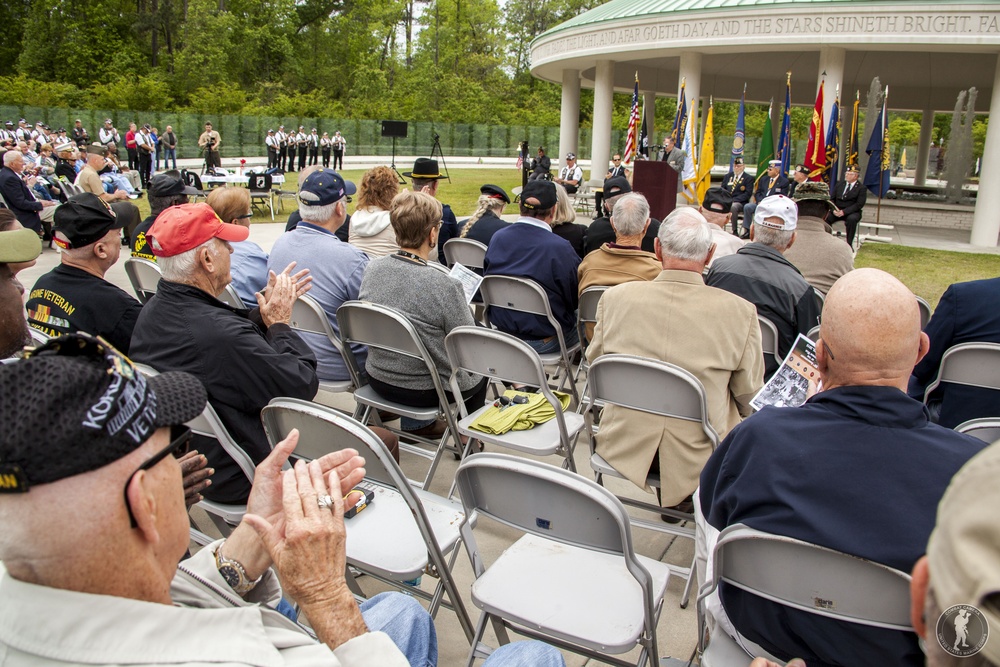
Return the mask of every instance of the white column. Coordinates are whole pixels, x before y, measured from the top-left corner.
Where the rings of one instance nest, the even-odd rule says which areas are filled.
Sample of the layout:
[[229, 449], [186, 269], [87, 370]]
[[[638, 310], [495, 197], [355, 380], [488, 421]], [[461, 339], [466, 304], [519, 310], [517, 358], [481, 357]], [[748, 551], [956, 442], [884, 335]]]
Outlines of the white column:
[[602, 60], [596, 63], [593, 118], [593, 128], [590, 179], [602, 179], [609, 167], [612, 124], [613, 84], [614, 61]]
[[645, 112], [645, 116], [649, 148], [651, 149], [656, 146], [655, 131], [655, 107], [656, 93], [652, 91], [645, 91], [643, 94], [643, 101]]
[[[994, 122], [987, 129], [980, 179], [970, 242], [974, 245], [988, 247], [997, 247], [1000, 233], [1000, 215], [996, 215], [1000, 207], [1000, 122]], [[999, 55], [994, 76], [992, 100], [990, 106], [990, 116], [996, 115], [1000, 121], [1000, 57]]]
[[930, 147], [932, 139], [934, 123], [934, 109], [925, 109], [922, 116], [920, 138], [919, 138], [915, 177], [915, 185], [922, 186], [926, 184], [926, 179], [930, 154]]
[[[844, 67], [846, 52], [844, 48], [830, 47], [823, 47], [820, 51], [820, 57], [816, 87], [817, 93], [820, 84], [825, 78], [824, 94], [822, 140], [825, 146], [826, 136], [829, 128], [830, 116], [835, 101], [837, 97], [837, 91], [839, 86], [841, 101], [846, 97], [843, 85]], [[838, 163], [835, 167], [839, 175], [839, 164], [843, 159], [843, 139], [841, 139]], [[844, 128], [844, 112], [842, 103], [840, 111], [841, 127]], [[848, 126], [847, 132], [851, 131]], [[843, 137], [843, 128], [841, 136]]]
[[696, 150], [700, 146], [699, 141], [700, 118], [698, 114], [700, 95], [700, 83], [702, 60], [702, 54], [695, 52], [687, 52], [680, 55], [678, 90], [678, 98], [679, 100], [681, 82], [686, 80], [686, 98], [688, 105], [688, 112], [692, 120], [691, 126], [693, 134], [691, 141]]
[[572, 152], [576, 153], [578, 149], [579, 128], [580, 84], [579, 71], [574, 69], [565, 69], [563, 73], [560, 130], [560, 141], [557, 155], [550, 154], [550, 158], [557, 158], [561, 161], [567, 153]]

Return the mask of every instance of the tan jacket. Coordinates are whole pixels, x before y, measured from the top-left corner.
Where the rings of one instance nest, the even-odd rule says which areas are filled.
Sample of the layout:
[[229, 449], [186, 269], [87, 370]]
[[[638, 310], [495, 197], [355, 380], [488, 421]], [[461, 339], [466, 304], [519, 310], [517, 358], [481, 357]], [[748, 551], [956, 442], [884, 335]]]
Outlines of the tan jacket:
[[[578, 267], [579, 293], [592, 286], [614, 286], [631, 281], [650, 281], [658, 276], [663, 267], [654, 254], [640, 250], [613, 248], [606, 242], [598, 249], [589, 253]], [[593, 338], [594, 325], [587, 323], [586, 334], [588, 340]]]
[[838, 278], [853, 269], [853, 254], [849, 245], [826, 231], [826, 225], [821, 219], [813, 217], [799, 217], [797, 225], [795, 243], [783, 253], [785, 258], [795, 266], [811, 286], [826, 294]]
[[[710, 421], [722, 439], [749, 411], [749, 400], [763, 386], [763, 360], [759, 327], [754, 306], [736, 295], [704, 285], [701, 275], [690, 271], [664, 270], [651, 283], [635, 282], [612, 287], [601, 299], [594, 339], [586, 353], [590, 362], [602, 354], [632, 354], [673, 363], [696, 375], [705, 387]], [[699, 424], [609, 406], [604, 410], [596, 450], [614, 467], [636, 485], [645, 489], [647, 475], [654, 457], [659, 452], [663, 506], [674, 506], [696, 490], [701, 470], [713, 451]]]

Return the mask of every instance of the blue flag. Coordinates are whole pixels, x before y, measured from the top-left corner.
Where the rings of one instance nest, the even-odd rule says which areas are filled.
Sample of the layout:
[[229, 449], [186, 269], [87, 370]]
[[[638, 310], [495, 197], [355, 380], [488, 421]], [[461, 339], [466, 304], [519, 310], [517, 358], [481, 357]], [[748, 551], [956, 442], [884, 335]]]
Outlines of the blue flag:
[[869, 158], [863, 183], [872, 193], [880, 197], [885, 196], [889, 189], [890, 173], [890, 167], [888, 138], [885, 131], [885, 99], [875, 121], [875, 125], [866, 149]]
[[677, 111], [674, 124], [671, 135], [674, 141], [674, 145], [678, 147], [682, 145], [684, 137], [685, 128], [687, 123], [687, 113], [686, 94], [685, 89], [686, 85], [686, 81], [682, 81], [681, 90], [678, 102]]
[[837, 165], [839, 154], [839, 143], [841, 126], [839, 116], [839, 97], [835, 102], [831, 110], [829, 127], [826, 139], [825, 149], [826, 153], [826, 166], [822, 176], [824, 181], [828, 183], [830, 193], [834, 194], [838, 178], [838, 172]]
[[790, 78], [791, 74], [789, 71], [786, 83], [786, 98], [782, 123], [779, 139], [778, 159], [782, 161], [781, 171], [781, 175], [787, 177], [790, 168], [791, 150], [791, 128], [790, 111], [791, 107], [790, 94]]
[[745, 89], [743, 97], [742, 95], [736, 124], [729, 168], [732, 172], [735, 158], [740, 157], [742, 158], [744, 153], [745, 137]]

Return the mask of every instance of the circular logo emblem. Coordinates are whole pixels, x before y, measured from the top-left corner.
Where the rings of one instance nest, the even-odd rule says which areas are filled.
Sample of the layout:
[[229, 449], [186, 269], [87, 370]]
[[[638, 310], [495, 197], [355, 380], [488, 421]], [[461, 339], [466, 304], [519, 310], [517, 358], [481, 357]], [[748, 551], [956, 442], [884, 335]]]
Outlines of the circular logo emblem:
[[987, 641], [989, 630], [986, 618], [975, 606], [961, 604], [950, 607], [942, 613], [937, 622], [936, 629], [936, 638], [942, 649], [949, 654], [956, 657], [967, 657], [975, 655], [981, 651]]

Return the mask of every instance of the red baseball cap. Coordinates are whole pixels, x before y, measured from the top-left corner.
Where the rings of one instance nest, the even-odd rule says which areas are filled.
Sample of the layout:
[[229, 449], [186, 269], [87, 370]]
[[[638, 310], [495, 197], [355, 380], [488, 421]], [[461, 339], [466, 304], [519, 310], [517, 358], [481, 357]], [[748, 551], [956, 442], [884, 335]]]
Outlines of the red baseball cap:
[[196, 203], [169, 207], [159, 214], [146, 235], [150, 247], [154, 255], [161, 257], [172, 257], [192, 249], [213, 238], [234, 242], [247, 240], [249, 233], [249, 229], [240, 225], [224, 223], [207, 203]]

